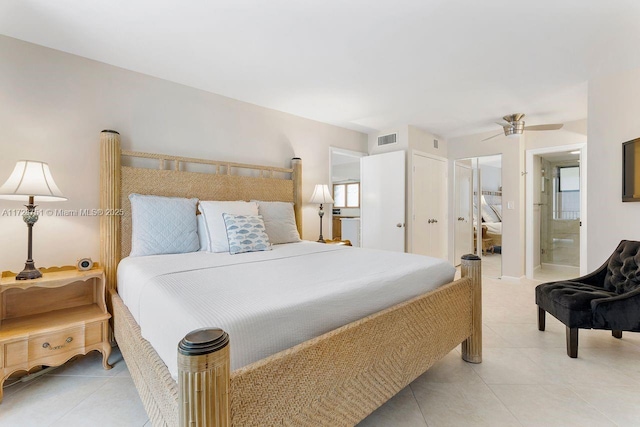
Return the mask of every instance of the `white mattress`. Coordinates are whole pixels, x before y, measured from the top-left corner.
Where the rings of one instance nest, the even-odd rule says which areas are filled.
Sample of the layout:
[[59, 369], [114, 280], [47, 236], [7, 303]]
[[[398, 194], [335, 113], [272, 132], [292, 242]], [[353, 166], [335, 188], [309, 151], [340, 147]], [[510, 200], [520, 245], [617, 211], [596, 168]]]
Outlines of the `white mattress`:
[[430, 290], [453, 280], [455, 268], [443, 260], [416, 255], [305, 242], [274, 246], [272, 251], [237, 254], [200, 252], [184, 254], [124, 258], [118, 266], [118, 292], [140, 326], [142, 336], [150, 342], [167, 365], [173, 376], [177, 376], [177, 344], [189, 331], [206, 326], [220, 327], [229, 333], [231, 342], [231, 368], [236, 369]]
[[501, 235], [502, 233], [502, 222], [483, 222], [482, 224], [486, 226], [487, 226], [487, 231], [492, 234], [497, 235]]

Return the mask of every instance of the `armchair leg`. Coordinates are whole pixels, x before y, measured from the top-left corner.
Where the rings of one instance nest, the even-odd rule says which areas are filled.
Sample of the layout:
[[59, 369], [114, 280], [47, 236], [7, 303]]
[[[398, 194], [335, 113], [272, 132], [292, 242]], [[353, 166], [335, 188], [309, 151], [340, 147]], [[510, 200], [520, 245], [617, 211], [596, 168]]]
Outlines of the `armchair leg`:
[[539, 331], [545, 331], [545, 324], [546, 326], [545, 319], [545, 313], [546, 313], [542, 308], [538, 306], [538, 327]]
[[621, 339], [622, 337], [622, 330], [612, 330], [612, 336], [618, 339]]
[[572, 358], [577, 358], [578, 348], [578, 328], [572, 328], [566, 327], [566, 335], [567, 355]]

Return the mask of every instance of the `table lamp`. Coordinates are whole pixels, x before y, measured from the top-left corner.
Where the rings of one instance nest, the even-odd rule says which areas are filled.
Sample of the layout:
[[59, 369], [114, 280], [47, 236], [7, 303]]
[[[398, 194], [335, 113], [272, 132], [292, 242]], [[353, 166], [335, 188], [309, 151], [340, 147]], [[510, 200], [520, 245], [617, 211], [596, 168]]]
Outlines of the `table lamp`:
[[323, 204], [327, 203], [330, 204], [334, 203], [334, 201], [329, 190], [328, 185], [324, 184], [316, 184], [313, 194], [310, 200], [310, 203], [318, 204], [319, 202], [320, 205], [318, 213], [320, 218], [320, 233], [319, 237], [318, 242], [325, 243], [322, 233], [322, 222], [324, 213], [323, 208]]
[[47, 163], [29, 160], [20, 160], [16, 165], [12, 173], [5, 183], [0, 188], [0, 199], [27, 201], [27, 211], [22, 217], [28, 228], [28, 252], [24, 270], [16, 276], [16, 280], [27, 280], [42, 277], [42, 273], [35, 267], [32, 257], [32, 233], [33, 225], [38, 221], [38, 215], [35, 209], [34, 198], [37, 197], [39, 201], [62, 201], [67, 200], [62, 194], [54, 181]]

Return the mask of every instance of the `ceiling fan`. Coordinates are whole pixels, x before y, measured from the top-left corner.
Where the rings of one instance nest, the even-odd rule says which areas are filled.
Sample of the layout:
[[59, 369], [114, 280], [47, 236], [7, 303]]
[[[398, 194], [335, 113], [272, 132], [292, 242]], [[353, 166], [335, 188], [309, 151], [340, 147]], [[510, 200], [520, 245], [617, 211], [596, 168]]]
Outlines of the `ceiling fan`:
[[[506, 123], [495, 123], [503, 127], [504, 135], [507, 136], [523, 134], [524, 130], [531, 131], [535, 131], [558, 130], [562, 128], [564, 124], [549, 124], [529, 126], [525, 126], [525, 122], [522, 120], [526, 114], [523, 113], [516, 113], [504, 116], [503, 119]], [[484, 141], [503, 135], [500, 133], [483, 140]]]

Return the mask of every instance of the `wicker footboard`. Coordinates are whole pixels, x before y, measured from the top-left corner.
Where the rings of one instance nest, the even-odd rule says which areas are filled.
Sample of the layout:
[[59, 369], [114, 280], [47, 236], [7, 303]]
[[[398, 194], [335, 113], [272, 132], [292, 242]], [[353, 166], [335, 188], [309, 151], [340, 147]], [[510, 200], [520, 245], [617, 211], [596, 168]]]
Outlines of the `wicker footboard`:
[[[480, 264], [479, 259], [471, 272], [467, 271], [463, 260], [463, 275], [471, 275], [430, 292], [372, 315], [232, 372], [229, 379], [229, 407], [226, 417], [233, 426], [265, 425], [349, 426], [357, 423], [411, 382], [463, 341], [464, 360], [481, 362], [480, 312]], [[141, 337], [139, 327], [116, 292], [112, 294], [115, 323], [115, 335], [149, 416], [155, 426], [170, 425], [227, 425], [192, 422], [194, 417], [201, 420], [201, 414], [180, 416], [190, 421], [179, 423], [179, 387], [158, 355], [148, 342]], [[201, 383], [202, 375], [192, 389], [183, 395], [182, 409], [189, 407], [188, 396], [201, 396], [206, 386]], [[217, 371], [209, 376], [216, 379]], [[197, 410], [202, 411], [200, 400]]]
[[471, 334], [471, 279], [462, 279], [432, 292], [357, 321], [241, 369], [234, 371], [231, 376], [231, 425], [353, 426], [414, 380]]
[[154, 426], [178, 426], [178, 386], [165, 364], [150, 343], [141, 336], [140, 328], [128, 309], [116, 292], [111, 291], [111, 300], [113, 309], [114, 327], [114, 332], [116, 340], [125, 360], [130, 373], [148, 415]]

